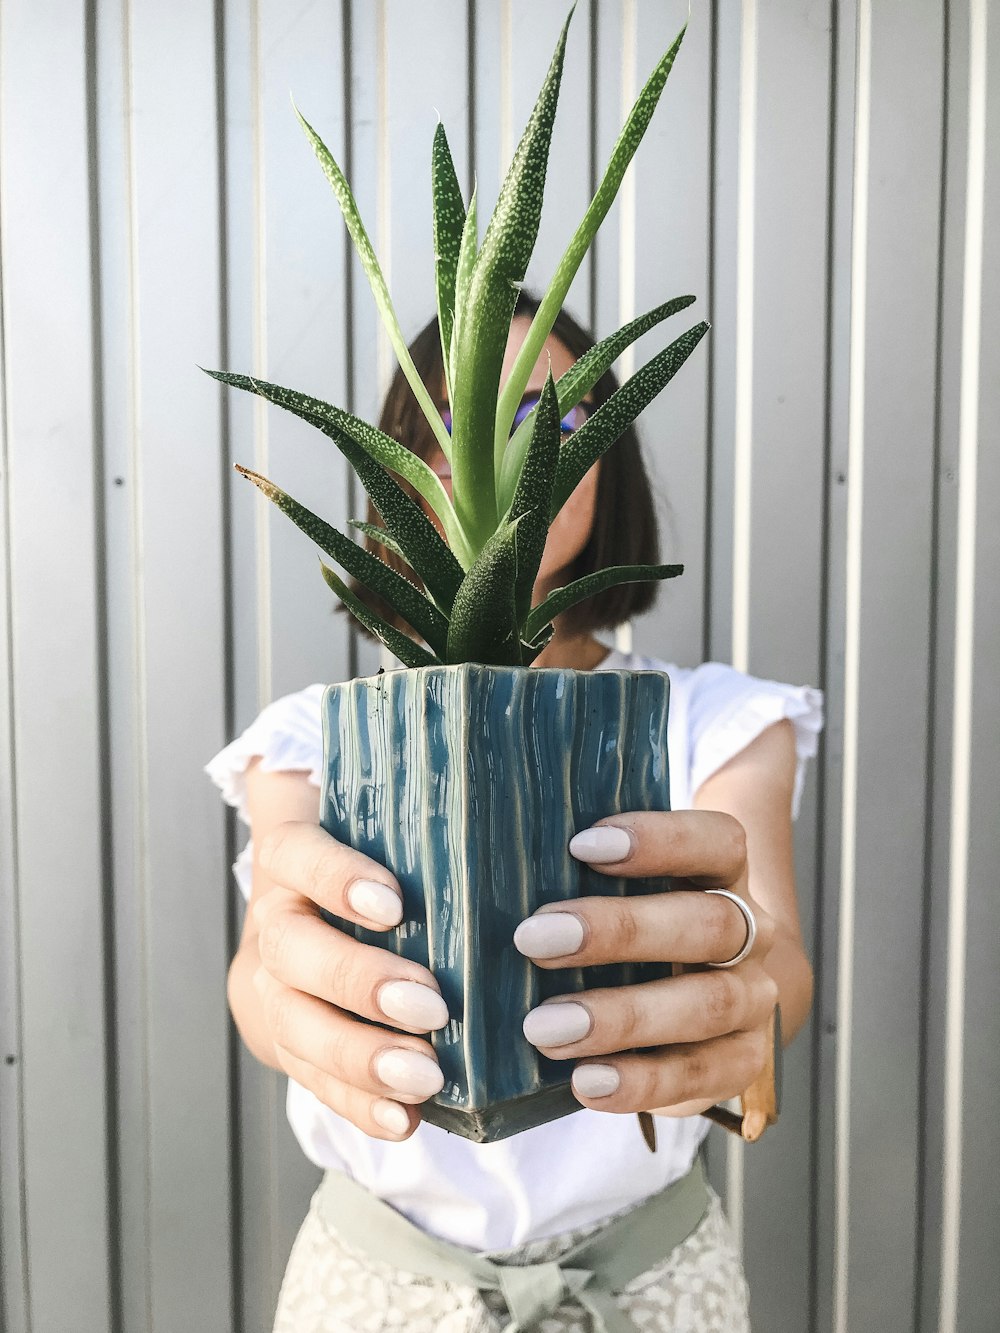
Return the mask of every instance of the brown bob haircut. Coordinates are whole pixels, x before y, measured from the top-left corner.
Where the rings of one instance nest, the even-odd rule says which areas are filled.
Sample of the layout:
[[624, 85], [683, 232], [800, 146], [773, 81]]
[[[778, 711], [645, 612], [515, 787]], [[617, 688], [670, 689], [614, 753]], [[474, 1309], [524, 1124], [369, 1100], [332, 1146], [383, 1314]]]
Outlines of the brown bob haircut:
[[[659, 564], [659, 536], [651, 488], [634, 425], [629, 427], [600, 461], [594, 521], [590, 539], [566, 571], [564, 584], [611, 565]], [[626, 584], [604, 590], [566, 610], [558, 620], [562, 632], [575, 634], [613, 628], [651, 609], [658, 592], [658, 581]], [[401, 369], [397, 368], [383, 404], [378, 428], [426, 459], [438, 445]], [[434, 317], [415, 338], [409, 348], [415, 368], [436, 401], [443, 397], [443, 366], [438, 321]], [[595, 340], [564, 310], [557, 316], [551, 332], [577, 359], [593, 346]], [[347, 581], [352, 592], [381, 618], [401, 631], [412, 634], [411, 628], [375, 593], [352, 578]], [[422, 589], [422, 581], [398, 555], [368, 536], [364, 547]], [[598, 380], [591, 392], [596, 406], [606, 401], [619, 385], [610, 369]], [[532, 317], [538, 309], [538, 301], [522, 289], [513, 315]], [[381, 526], [380, 517], [368, 499], [367, 522]], [[419, 504], [418, 492], [400, 477], [393, 478]], [[356, 627], [370, 638], [376, 638], [356, 620]], [[341, 602], [336, 609], [347, 611]]]

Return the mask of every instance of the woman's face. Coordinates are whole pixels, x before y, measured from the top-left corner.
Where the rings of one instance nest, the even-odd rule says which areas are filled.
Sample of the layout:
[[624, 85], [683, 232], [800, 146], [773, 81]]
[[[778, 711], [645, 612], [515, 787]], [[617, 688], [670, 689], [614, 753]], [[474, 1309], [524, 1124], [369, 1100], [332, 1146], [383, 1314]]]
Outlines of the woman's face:
[[[580, 482], [551, 524], [536, 581], [534, 603], [540, 601], [550, 588], [560, 586], [560, 573], [569, 567], [589, 539], [594, 518], [600, 459]], [[537, 398], [543, 388], [550, 363], [554, 380], [558, 380], [574, 363], [575, 358], [561, 341], [550, 334], [526, 384], [525, 397]], [[529, 318], [520, 316], [512, 321], [501, 372], [501, 384], [505, 383], [530, 326]], [[425, 460], [439, 475], [449, 496], [453, 493], [450, 466], [436, 442]], [[440, 532], [443, 527], [422, 496], [419, 502]]]

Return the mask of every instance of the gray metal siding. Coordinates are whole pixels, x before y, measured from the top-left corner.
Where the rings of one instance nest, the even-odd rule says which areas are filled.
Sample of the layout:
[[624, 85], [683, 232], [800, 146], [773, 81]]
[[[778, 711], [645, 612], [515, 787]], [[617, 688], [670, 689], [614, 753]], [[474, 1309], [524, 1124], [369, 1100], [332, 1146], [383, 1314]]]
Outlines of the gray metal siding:
[[[197, 364], [248, 369], [374, 415], [394, 363], [362, 271], [289, 104], [289, 92], [347, 169], [409, 337], [433, 310], [428, 147], [440, 113], [467, 193], [475, 179], [485, 216], [547, 63], [563, 10], [525, 0], [330, 0], [290, 8], [269, 0], [157, 4], [0, 0], [0, 1327], [7, 1333], [265, 1332], [291, 1242], [317, 1177], [286, 1127], [283, 1083], [242, 1051], [225, 1013], [225, 971], [243, 916], [228, 865], [246, 837], [200, 772], [205, 761], [275, 696], [377, 667], [380, 653], [334, 612], [307, 542], [231, 469], [235, 460], [264, 471], [342, 526], [365, 499], [328, 440], [200, 377]], [[688, 567], [621, 641], [684, 664], [715, 657], [763, 676], [823, 686], [829, 719], [796, 832], [802, 918], [818, 981], [812, 1020], [788, 1054], [783, 1125], [752, 1149], [712, 1136], [709, 1165], [743, 1242], [757, 1330], [984, 1332], [1000, 1326], [996, 1266], [998, 1152], [987, 1111], [1000, 1089], [1000, 994], [996, 977], [1000, 627], [1000, 16], [989, 0], [715, 0], [700, 4], [638, 161], [569, 297], [572, 310], [602, 334], [661, 299], [691, 290], [714, 327], [707, 344], [641, 422], [667, 557]], [[687, 14], [683, 0], [579, 0], [570, 41], [543, 226], [527, 283], [542, 290], [604, 167], [628, 104]]]

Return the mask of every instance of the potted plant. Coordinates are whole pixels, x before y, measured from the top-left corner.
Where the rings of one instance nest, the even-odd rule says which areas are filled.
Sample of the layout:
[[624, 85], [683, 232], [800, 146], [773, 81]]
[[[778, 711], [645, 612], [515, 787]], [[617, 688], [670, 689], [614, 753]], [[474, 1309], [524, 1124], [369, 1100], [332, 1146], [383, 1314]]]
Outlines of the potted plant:
[[[325, 563], [322, 577], [355, 615], [404, 665], [404, 669], [328, 686], [323, 699], [325, 778], [321, 793], [321, 823], [331, 834], [390, 867], [404, 890], [404, 921], [388, 934], [355, 931], [368, 943], [395, 950], [430, 967], [450, 1008], [451, 1023], [432, 1037], [446, 1080], [443, 1091], [423, 1108], [426, 1119], [478, 1141], [491, 1141], [580, 1108], [568, 1085], [571, 1063], [547, 1060], [522, 1037], [522, 1017], [543, 997], [583, 989], [582, 972], [541, 972], [511, 943], [516, 924], [544, 903], [581, 895], [663, 890], [666, 881], [612, 879], [573, 859], [566, 848], [574, 832], [613, 812], [669, 809], [667, 755], [668, 678], [664, 673], [531, 668], [553, 633], [553, 618], [577, 602], [617, 583], [673, 578], [678, 564], [606, 568], [558, 589], [533, 608], [531, 595], [550, 524], [580, 480], [687, 360], [709, 327], [702, 321], [677, 338], [621, 386], [564, 444], [559, 423], [634, 339], [695, 300], [686, 296], [660, 306], [600, 342], [556, 382], [550, 371], [536, 409], [509, 435], [520, 397], [577, 270], [607, 212], [649, 123], [683, 37], [683, 30], [654, 69], [621, 131], [603, 178], [558, 267], [502, 391], [500, 372], [515, 303], [535, 243], [571, 11], [484, 235], [480, 241], [475, 193], [464, 203], [443, 126], [437, 126], [431, 151], [436, 293], [452, 428], [450, 434], [409, 356], [384, 279], [346, 178], [314, 129], [298, 116], [337, 198], [401, 366], [453, 471], [452, 499], [428, 464], [373, 426], [326, 402], [244, 375], [208, 372], [300, 416], [332, 439], [354, 468], [385, 525], [351, 524], [404, 559], [420, 587], [261, 476], [239, 468], [344, 570], [391, 605], [414, 634], [395, 629], [366, 606]], [[618, 986], [657, 969], [605, 968], [598, 984]], [[409, 482], [440, 520], [444, 537], [395, 478]]]

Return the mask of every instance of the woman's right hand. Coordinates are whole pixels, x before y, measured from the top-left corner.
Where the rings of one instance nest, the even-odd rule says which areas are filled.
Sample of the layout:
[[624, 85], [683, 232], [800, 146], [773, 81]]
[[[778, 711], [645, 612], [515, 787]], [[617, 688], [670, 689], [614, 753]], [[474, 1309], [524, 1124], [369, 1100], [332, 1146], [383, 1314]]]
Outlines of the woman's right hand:
[[[397, 1141], [407, 1138], [420, 1123], [416, 1106], [440, 1090], [444, 1079], [430, 1043], [422, 1035], [448, 1024], [447, 1008], [432, 974], [420, 964], [359, 942], [322, 919], [320, 908], [373, 930], [388, 930], [402, 918], [402, 900], [397, 879], [372, 859], [335, 840], [314, 822], [293, 819], [274, 822], [265, 816], [252, 822], [255, 852], [254, 888], [241, 949], [259, 1010], [259, 1017], [276, 1065], [325, 1104], [373, 1137]], [[253, 772], [251, 807], [268, 809], [267, 788], [287, 791], [289, 779], [306, 781], [303, 774], [257, 772]], [[249, 995], [238, 996], [231, 976], [230, 1001], [242, 1033]], [[389, 1031], [385, 1022], [404, 1032]]]

